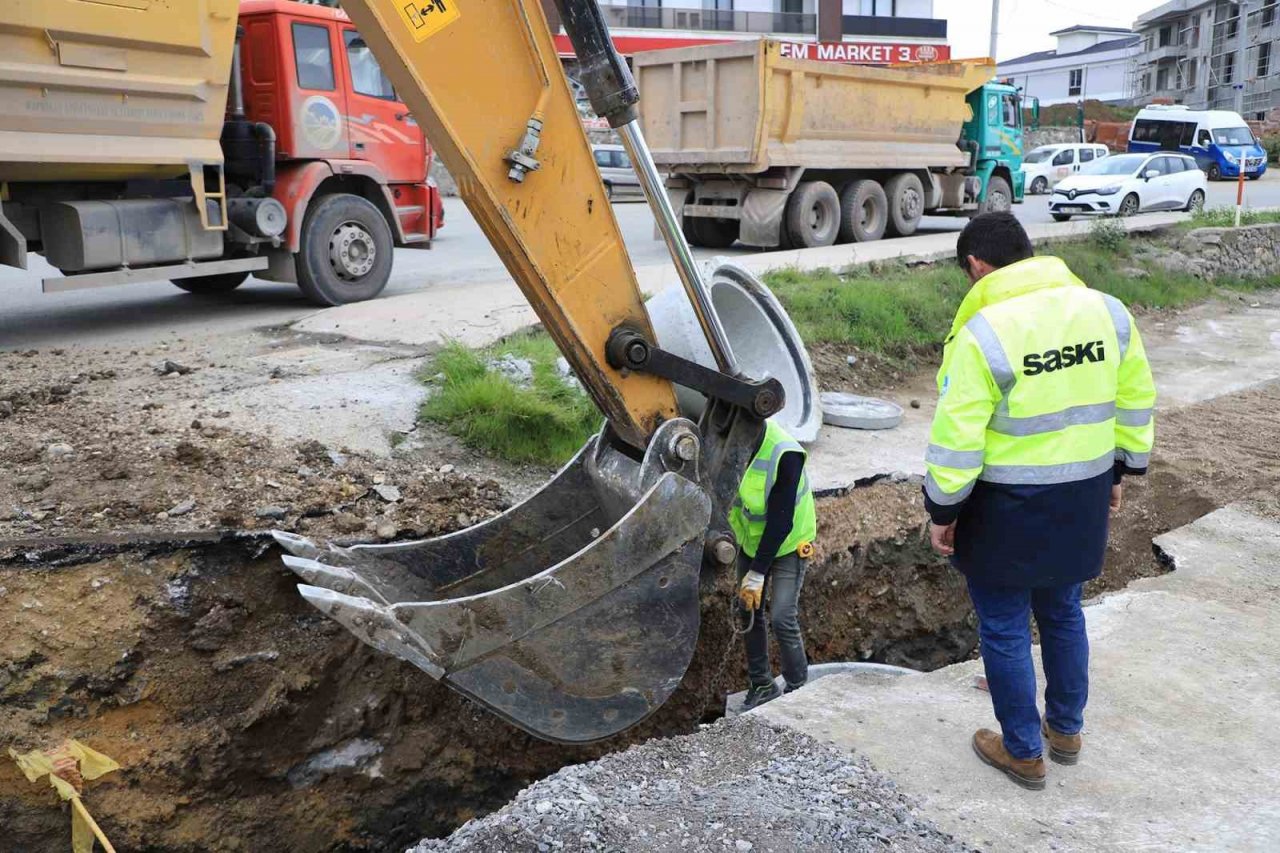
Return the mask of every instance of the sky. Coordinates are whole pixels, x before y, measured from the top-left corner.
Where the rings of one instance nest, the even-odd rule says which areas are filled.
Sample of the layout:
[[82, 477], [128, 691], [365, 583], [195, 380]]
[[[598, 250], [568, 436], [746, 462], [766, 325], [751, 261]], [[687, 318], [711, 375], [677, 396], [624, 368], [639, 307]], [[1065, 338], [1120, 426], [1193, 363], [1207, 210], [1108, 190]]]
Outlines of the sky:
[[[1030, 53], [1055, 48], [1055, 41], [1048, 33], [1079, 24], [1088, 24], [1112, 27], [1131, 27], [1139, 14], [1163, 4], [1163, 0], [1000, 0], [1000, 17], [998, 59], [1005, 60]], [[950, 41], [953, 56], [964, 58], [987, 55], [990, 35], [991, 0], [934, 0], [934, 16], [948, 19]]]

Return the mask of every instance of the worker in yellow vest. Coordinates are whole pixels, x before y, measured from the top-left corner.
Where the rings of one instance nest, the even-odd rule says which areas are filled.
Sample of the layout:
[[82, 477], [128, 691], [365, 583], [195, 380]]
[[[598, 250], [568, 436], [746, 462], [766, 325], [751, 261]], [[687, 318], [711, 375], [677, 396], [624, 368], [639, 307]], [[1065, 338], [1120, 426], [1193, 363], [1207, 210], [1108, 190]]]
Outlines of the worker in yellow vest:
[[729, 520], [740, 547], [737, 575], [738, 593], [749, 626], [744, 635], [750, 684], [743, 708], [751, 709], [781, 695], [770, 666], [763, 606], [766, 585], [770, 591], [770, 623], [778, 644], [787, 693], [805, 685], [808, 667], [798, 615], [798, 603], [807, 564], [816, 536], [816, 511], [805, 468], [806, 450], [770, 419], [761, 443], [740, 484], [738, 497], [730, 511]]
[[[1123, 476], [1145, 474], [1154, 439], [1155, 386], [1138, 329], [1126, 307], [1113, 296], [1091, 290], [1057, 257], [1033, 257], [1033, 246], [1019, 222], [1007, 212], [976, 216], [959, 236], [957, 256], [973, 285], [959, 309], [946, 343], [938, 383], [940, 396], [926, 456], [925, 494], [933, 546], [965, 574], [976, 613], [988, 687], [1001, 733], [980, 728], [971, 740], [976, 756], [1027, 789], [1044, 789], [1046, 777], [1043, 749], [1059, 764], [1076, 764], [1081, 753], [1083, 714], [1088, 696], [1088, 643], [1081, 601], [1083, 584], [1101, 574], [1110, 514], [1121, 506]], [[1032, 613], [1039, 628], [1046, 683], [1043, 718], [1037, 708], [1030, 625]]]

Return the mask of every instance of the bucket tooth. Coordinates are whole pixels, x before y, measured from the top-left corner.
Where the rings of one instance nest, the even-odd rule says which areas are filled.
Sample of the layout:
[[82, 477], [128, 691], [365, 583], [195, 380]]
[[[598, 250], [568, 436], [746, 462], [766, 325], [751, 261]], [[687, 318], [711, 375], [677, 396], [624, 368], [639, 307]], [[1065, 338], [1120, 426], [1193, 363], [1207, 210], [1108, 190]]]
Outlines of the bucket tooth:
[[[405, 660], [539, 737], [564, 742], [588, 742], [622, 731], [658, 709], [678, 685], [692, 657], [699, 630], [699, 573], [713, 502], [697, 480], [666, 470], [661, 451], [652, 451], [639, 463], [596, 438], [540, 492], [497, 518], [460, 532], [421, 542], [326, 549], [297, 536], [276, 536], [287, 552], [285, 563], [306, 582], [298, 588], [307, 600], [371, 646]], [[671, 438], [694, 429], [688, 421], [674, 420], [662, 426], [653, 447], [672, 447]]]

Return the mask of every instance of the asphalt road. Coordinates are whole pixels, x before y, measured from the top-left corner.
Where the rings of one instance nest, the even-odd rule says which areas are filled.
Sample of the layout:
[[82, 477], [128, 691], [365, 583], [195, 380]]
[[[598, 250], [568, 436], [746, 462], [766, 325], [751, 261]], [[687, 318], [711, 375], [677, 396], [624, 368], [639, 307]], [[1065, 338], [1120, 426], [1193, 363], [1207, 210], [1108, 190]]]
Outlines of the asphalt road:
[[[58, 294], [42, 294], [39, 279], [57, 272], [35, 257], [29, 272], [0, 267], [0, 349], [130, 343], [142, 346], [177, 337], [215, 334], [291, 322], [318, 310], [304, 300], [294, 285], [252, 280], [226, 298], [202, 299], [185, 293], [166, 283], [149, 283]], [[423, 290], [444, 283], [460, 284], [494, 280], [506, 274], [499, 259], [459, 199], [446, 199], [446, 224], [432, 250], [399, 250], [387, 295]], [[638, 266], [662, 262], [666, 256], [665, 246], [653, 236], [653, 220], [645, 204], [627, 201], [614, 207], [634, 263]], [[1248, 184], [1248, 204], [1255, 207], [1280, 207], [1280, 173], [1272, 171], [1264, 180]], [[1031, 197], [1014, 211], [1026, 223], [1049, 222], [1047, 196]], [[921, 233], [960, 230], [965, 220], [926, 217]], [[1211, 184], [1210, 206], [1234, 204], [1235, 184]], [[713, 254], [741, 254], [747, 250], [728, 250]], [[705, 257], [713, 252], [700, 250], [695, 253]]]

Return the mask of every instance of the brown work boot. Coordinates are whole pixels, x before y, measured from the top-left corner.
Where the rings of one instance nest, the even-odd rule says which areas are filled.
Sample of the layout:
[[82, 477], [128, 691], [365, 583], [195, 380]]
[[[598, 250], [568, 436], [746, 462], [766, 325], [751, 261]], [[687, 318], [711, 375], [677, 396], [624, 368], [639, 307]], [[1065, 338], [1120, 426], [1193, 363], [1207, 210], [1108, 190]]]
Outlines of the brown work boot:
[[1010, 755], [1004, 745], [1000, 734], [985, 728], [977, 730], [972, 740], [973, 750], [983, 762], [1004, 773], [1017, 784], [1031, 790], [1043, 790], [1046, 785], [1046, 768], [1042, 757], [1031, 759], [1017, 759]]
[[1042, 734], [1049, 747], [1049, 754], [1052, 761], [1064, 765], [1074, 765], [1078, 763], [1079, 755], [1082, 745], [1082, 738], [1080, 734], [1068, 735], [1059, 733], [1048, 726], [1047, 721], [1042, 721]]

